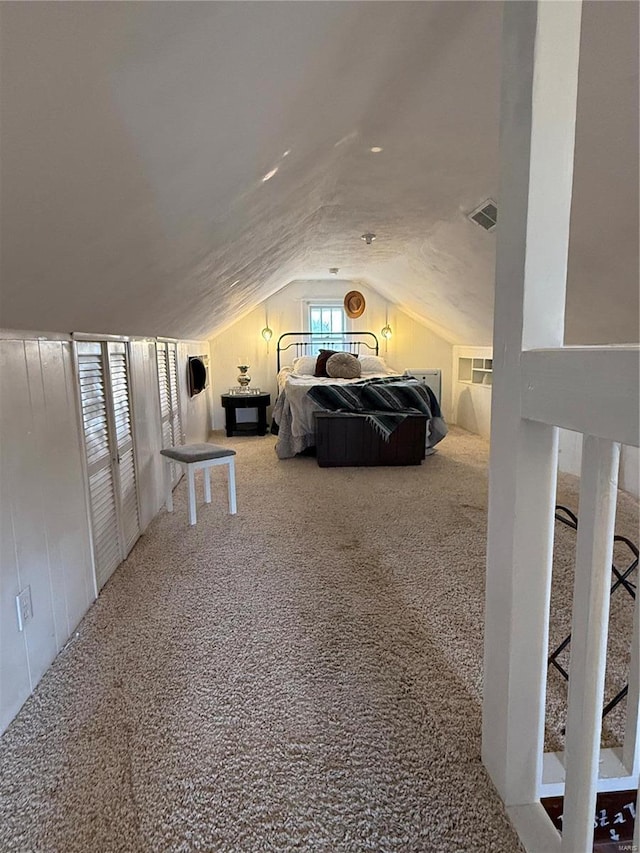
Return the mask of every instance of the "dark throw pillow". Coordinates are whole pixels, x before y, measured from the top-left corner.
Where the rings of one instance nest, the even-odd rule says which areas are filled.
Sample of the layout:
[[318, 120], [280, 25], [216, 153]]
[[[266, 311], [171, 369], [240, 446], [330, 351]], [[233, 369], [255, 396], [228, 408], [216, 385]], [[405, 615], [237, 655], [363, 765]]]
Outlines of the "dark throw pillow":
[[329, 358], [337, 352], [333, 350], [326, 350], [320, 349], [317, 359], [314, 374], [315, 377], [327, 377], [328, 375], [326, 371], [326, 364]]

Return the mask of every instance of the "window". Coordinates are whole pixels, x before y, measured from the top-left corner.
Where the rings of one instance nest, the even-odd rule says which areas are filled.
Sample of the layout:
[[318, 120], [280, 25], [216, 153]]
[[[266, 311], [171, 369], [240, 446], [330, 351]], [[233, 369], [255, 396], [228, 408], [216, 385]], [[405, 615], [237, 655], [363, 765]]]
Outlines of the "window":
[[345, 343], [344, 333], [348, 331], [346, 315], [342, 303], [326, 303], [309, 303], [308, 308], [308, 330], [315, 334], [326, 335], [326, 339], [320, 342], [311, 350], [310, 354], [317, 354], [320, 348], [342, 348]]

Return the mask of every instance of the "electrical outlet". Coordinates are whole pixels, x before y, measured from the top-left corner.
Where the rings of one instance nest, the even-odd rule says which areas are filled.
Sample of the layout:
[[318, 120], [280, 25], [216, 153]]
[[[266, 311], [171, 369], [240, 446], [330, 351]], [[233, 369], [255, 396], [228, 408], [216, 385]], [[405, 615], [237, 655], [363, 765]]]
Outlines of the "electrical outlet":
[[30, 586], [28, 586], [16, 596], [16, 604], [19, 630], [22, 631], [26, 622], [30, 621], [33, 617], [33, 612]]

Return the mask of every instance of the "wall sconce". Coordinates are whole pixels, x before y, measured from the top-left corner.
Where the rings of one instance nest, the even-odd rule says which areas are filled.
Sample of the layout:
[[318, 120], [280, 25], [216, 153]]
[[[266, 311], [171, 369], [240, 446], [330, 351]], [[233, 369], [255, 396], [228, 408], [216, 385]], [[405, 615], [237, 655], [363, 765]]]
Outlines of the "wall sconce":
[[269, 343], [273, 336], [273, 331], [269, 325], [269, 316], [268, 303], [265, 303], [264, 310], [265, 322], [265, 326], [261, 331], [261, 335], [266, 344], [267, 355], [269, 352]]
[[267, 354], [269, 353], [269, 343], [273, 335], [273, 331], [268, 324], [268, 320], [266, 320], [266, 325], [261, 331], [261, 335], [265, 342], [266, 342]]
[[380, 335], [387, 341], [392, 337], [392, 330], [388, 323], [381, 329]]

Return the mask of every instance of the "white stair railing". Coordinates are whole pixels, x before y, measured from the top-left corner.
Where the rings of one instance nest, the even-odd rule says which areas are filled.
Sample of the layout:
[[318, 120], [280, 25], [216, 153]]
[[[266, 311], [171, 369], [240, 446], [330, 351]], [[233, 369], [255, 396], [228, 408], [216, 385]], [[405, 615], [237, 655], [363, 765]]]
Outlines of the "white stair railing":
[[566, 788], [564, 802], [562, 848], [568, 851], [589, 850], [593, 844], [593, 817], [595, 813], [599, 763], [605, 676], [614, 528], [620, 447], [610, 441], [587, 436], [583, 443], [580, 495], [580, 522], [577, 533], [577, 539], [567, 722], [566, 731]]
[[[564, 347], [564, 324], [581, 15], [581, 3], [540, 1], [504, 4], [500, 217], [497, 250], [485, 641], [483, 720], [483, 760], [529, 853], [585, 853], [592, 848], [596, 791], [638, 789], [639, 696], [638, 605], [636, 600], [624, 745], [621, 750], [599, 750], [619, 444], [640, 446], [640, 349], [636, 347]], [[550, 599], [556, 487], [558, 426], [584, 434], [584, 442], [570, 672], [566, 753], [543, 755]], [[563, 839], [539, 802], [551, 792], [565, 795]]]

